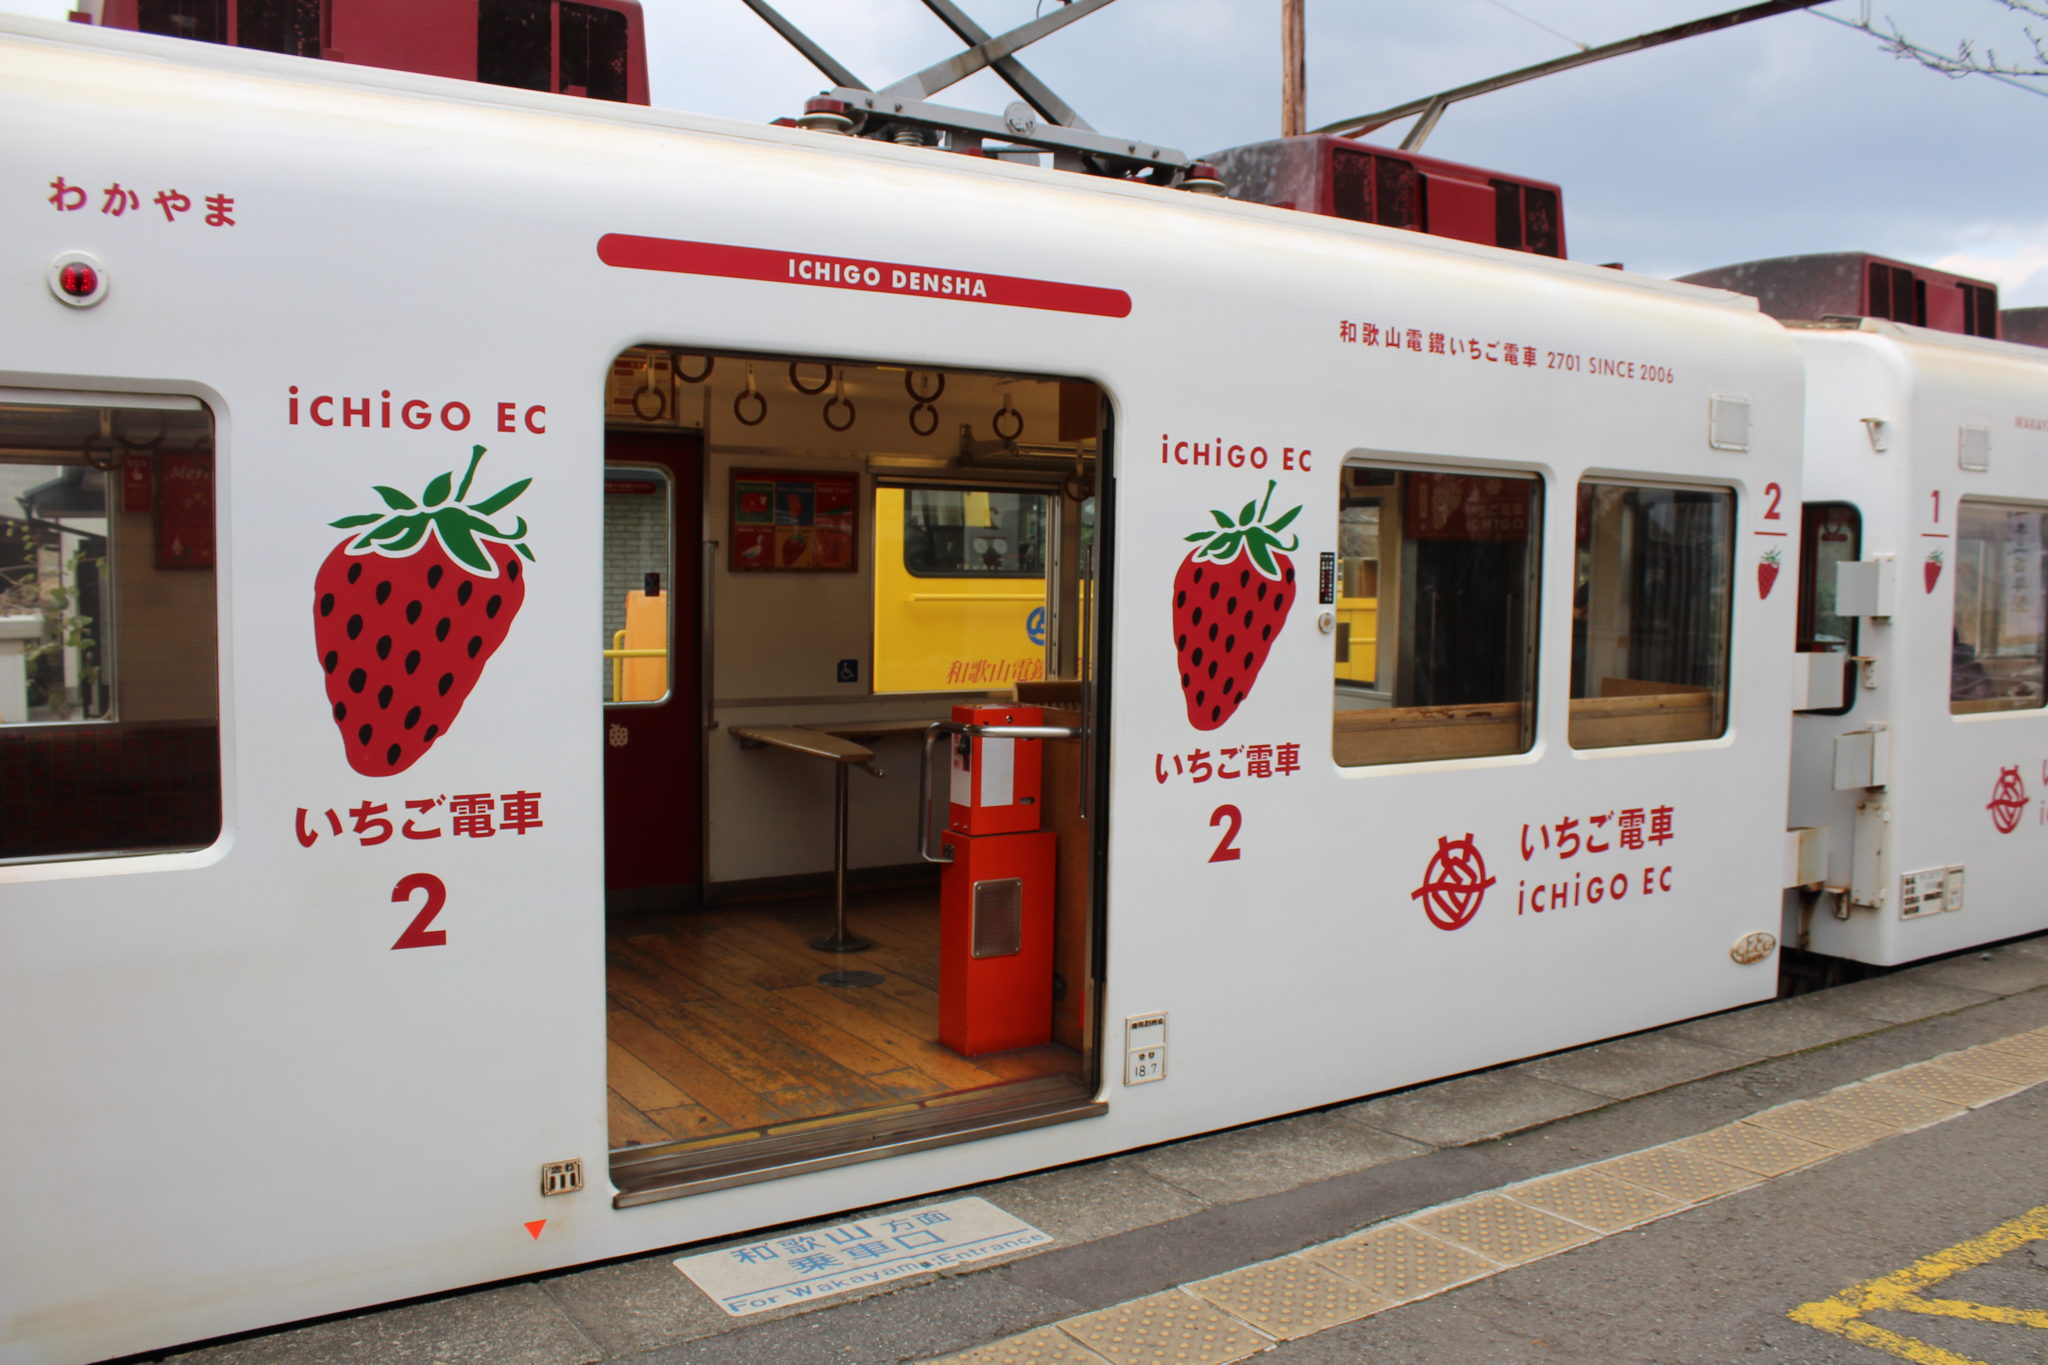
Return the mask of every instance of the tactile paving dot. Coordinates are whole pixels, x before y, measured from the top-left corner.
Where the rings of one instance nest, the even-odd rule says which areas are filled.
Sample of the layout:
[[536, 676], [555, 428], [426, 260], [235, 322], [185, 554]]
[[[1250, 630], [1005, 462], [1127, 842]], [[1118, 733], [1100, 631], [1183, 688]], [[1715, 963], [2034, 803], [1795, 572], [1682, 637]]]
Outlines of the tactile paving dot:
[[1176, 1289], [1067, 1321], [1062, 1327], [1113, 1365], [1224, 1365], [1270, 1347], [1271, 1341], [1215, 1307]]
[[1495, 1271], [1500, 1267], [1477, 1255], [1403, 1225], [1390, 1224], [1302, 1253], [1306, 1258], [1355, 1282], [1394, 1304], [1414, 1300]]
[[1683, 1207], [1680, 1201], [1596, 1171], [1581, 1169], [1519, 1187], [1510, 1193], [1513, 1199], [1607, 1232], [1616, 1231]]
[[2011, 1095], [2022, 1087], [2013, 1082], [1996, 1079], [1942, 1065], [1936, 1062], [1925, 1062], [1872, 1078], [1870, 1084], [1899, 1089], [1968, 1107], [1975, 1107]]
[[1833, 1155], [1829, 1149], [1744, 1123], [1736, 1123], [1670, 1144], [1678, 1150], [1701, 1156], [1765, 1176], [1775, 1176]]
[[1593, 1168], [1688, 1203], [1697, 1203], [1759, 1182], [1759, 1174], [1699, 1154], [1680, 1151], [1667, 1145], [1613, 1159]]
[[942, 1358], [931, 1365], [1104, 1365], [1103, 1358], [1054, 1326], [1048, 1326]]
[[1299, 1257], [1288, 1257], [1248, 1267], [1187, 1287], [1269, 1335], [1284, 1340], [1308, 1335], [1350, 1321], [1391, 1305], [1391, 1301], [1370, 1291], [1364, 1285], [1337, 1275]]
[[1941, 1065], [2021, 1085], [2031, 1085], [2048, 1079], [2048, 1063], [1981, 1046], [1945, 1055], [1936, 1059]]
[[1815, 1103], [1831, 1111], [1871, 1120], [1900, 1130], [1913, 1129], [1954, 1117], [1963, 1112], [1961, 1107], [1952, 1103], [1880, 1085], [1864, 1083], [1847, 1086], [1815, 1098]]
[[1408, 1222], [1430, 1233], [1455, 1241], [1499, 1262], [1512, 1264], [1524, 1262], [1595, 1238], [1595, 1232], [1499, 1195], [1485, 1195], [1409, 1217]]

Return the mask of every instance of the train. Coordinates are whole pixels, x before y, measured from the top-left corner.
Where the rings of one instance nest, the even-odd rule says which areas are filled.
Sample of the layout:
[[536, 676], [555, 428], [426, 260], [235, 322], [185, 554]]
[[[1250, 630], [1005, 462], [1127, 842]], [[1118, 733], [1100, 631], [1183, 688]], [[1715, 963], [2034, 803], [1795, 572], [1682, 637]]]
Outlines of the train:
[[2003, 339], [1995, 297], [1885, 259], [1808, 262], [1842, 297], [1805, 320], [1772, 315], [1774, 292], [1656, 279], [1564, 258], [1561, 210], [1541, 183], [1467, 174], [1511, 209], [1423, 232], [1396, 166], [1385, 205], [1327, 213], [1218, 195], [1229, 157], [1181, 177], [1078, 174], [811, 126], [753, 126], [608, 100], [80, 25], [0, 18], [0, 242], [0, 944], [0, 1151], [0, 1362], [85, 1362], [817, 1218], [1327, 1105], [1772, 998], [1790, 953], [1880, 968], [2045, 929], [2048, 350]]

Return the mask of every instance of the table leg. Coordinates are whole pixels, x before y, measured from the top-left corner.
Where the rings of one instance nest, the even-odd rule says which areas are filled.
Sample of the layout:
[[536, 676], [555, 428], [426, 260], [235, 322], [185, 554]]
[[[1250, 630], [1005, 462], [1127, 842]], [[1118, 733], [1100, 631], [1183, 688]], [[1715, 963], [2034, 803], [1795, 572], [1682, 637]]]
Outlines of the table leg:
[[[861, 951], [872, 946], [870, 941], [850, 934], [846, 922], [846, 870], [848, 854], [848, 763], [835, 763], [835, 926], [832, 934], [811, 941], [811, 946], [818, 950], [839, 953]], [[841, 987], [878, 985], [883, 978], [876, 973], [835, 970], [818, 977], [820, 984]]]

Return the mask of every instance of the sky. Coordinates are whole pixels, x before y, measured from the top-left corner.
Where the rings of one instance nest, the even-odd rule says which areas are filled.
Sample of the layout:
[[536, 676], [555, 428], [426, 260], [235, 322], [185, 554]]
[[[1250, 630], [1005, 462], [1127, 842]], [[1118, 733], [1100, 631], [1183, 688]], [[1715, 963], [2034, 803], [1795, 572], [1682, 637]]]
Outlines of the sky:
[[[1954, 80], [1887, 54], [1875, 40], [1812, 14], [1792, 13], [1541, 79], [1451, 107], [1423, 148], [1431, 155], [1562, 185], [1569, 255], [1665, 277], [1765, 257], [1824, 251], [1866, 251], [1996, 281], [2004, 308], [2048, 305], [2048, 77], [2019, 88], [1977, 76]], [[1280, 0], [1119, 0], [1022, 52], [1019, 57], [1098, 130], [1199, 154], [1279, 135]], [[1306, 0], [1308, 124], [1312, 127], [1738, 5], [1741, 0]], [[644, 0], [654, 104], [757, 121], [793, 114], [828, 81], [739, 0]], [[776, 7], [873, 88], [952, 55], [962, 45], [918, 0], [774, 0]], [[1949, 51], [1966, 38], [2009, 59], [2033, 56], [2019, 17], [1995, 0], [1832, 0], [1821, 13], [1893, 22], [1925, 47]], [[959, 0], [984, 29], [1001, 33], [1057, 0]], [[1016, 96], [985, 72], [935, 97], [942, 102], [997, 113]], [[0, 0], [0, 10], [56, 17], [65, 0]], [[1398, 145], [1406, 122], [1368, 139]]]

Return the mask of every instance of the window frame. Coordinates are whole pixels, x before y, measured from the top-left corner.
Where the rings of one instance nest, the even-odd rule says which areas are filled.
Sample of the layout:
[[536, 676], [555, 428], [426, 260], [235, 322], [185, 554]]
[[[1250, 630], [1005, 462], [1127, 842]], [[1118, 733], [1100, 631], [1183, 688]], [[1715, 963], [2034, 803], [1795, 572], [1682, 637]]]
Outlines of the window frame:
[[[2043, 558], [2043, 589], [2048, 589], [2048, 505], [1996, 496], [1967, 494], [1957, 499], [1952, 573], [1955, 585], [1950, 594], [1952, 642], [1960, 643], [1960, 622], [1963, 605], [1961, 594], [1965, 518], [1972, 509], [1992, 508], [2004, 513], [2025, 512], [2041, 518], [2041, 543], [2036, 552]], [[2041, 594], [2039, 629], [2041, 642], [2034, 655], [2041, 665], [2037, 674], [2036, 694], [2029, 705], [2024, 697], [1955, 698], [1955, 662], [1952, 644], [1948, 708], [1950, 716], [1960, 718], [1982, 716], [2038, 713], [2048, 707], [2048, 590]], [[1981, 651], [1973, 656], [1981, 664]]]
[[[1818, 534], [1823, 514], [1847, 512], [1854, 520], [1850, 561], [1861, 558], [1865, 522], [1860, 506], [1852, 502], [1836, 499], [1801, 503], [1801, 517], [1797, 612], [1795, 628], [1795, 652], [1803, 654], [1836, 652], [1816, 648], [1815, 624], [1818, 611], [1817, 595], [1821, 586], [1818, 574], [1820, 540]], [[1798, 714], [1834, 716], [1845, 715], [1854, 708], [1857, 692], [1854, 660], [1859, 651], [1862, 617], [1836, 613], [1848, 622], [1848, 637], [1842, 653], [1844, 670], [1843, 701], [1838, 707], [1803, 708]]]
[[1608, 487], [1641, 492], [1718, 495], [1725, 499], [1726, 521], [1720, 554], [1726, 569], [1721, 600], [1722, 614], [1721, 682], [1718, 688], [1693, 684], [1665, 683], [1670, 688], [1706, 693], [1717, 716], [1710, 733], [1586, 743], [1586, 732], [1591, 729], [1591, 709], [1579, 707], [1581, 702], [1619, 700], [1634, 694], [1647, 698], [1677, 694], [1666, 692], [1624, 693], [1615, 698], [1577, 695], [1580, 635], [1575, 622], [1567, 664], [1565, 747], [1575, 753], [1589, 754], [1725, 741], [1733, 725], [1736, 639], [1738, 524], [1744, 493], [1735, 483], [1678, 480], [1624, 471], [1582, 471], [1573, 487], [1573, 562], [1571, 600], [1576, 611], [1580, 585], [1578, 509], [1582, 493], [1589, 488]]
[[[661, 483], [663, 503], [662, 513], [665, 536], [663, 565], [665, 609], [665, 637], [668, 641], [664, 675], [665, 686], [660, 697], [652, 699], [617, 700], [608, 682], [603, 706], [605, 710], [649, 709], [668, 705], [676, 696], [676, 620], [674, 591], [677, 536], [676, 517], [676, 477], [672, 470], [658, 463], [628, 460], [605, 460], [601, 467], [601, 482], [611, 482], [614, 472], [630, 478], [654, 477]], [[602, 579], [603, 547], [600, 543], [600, 575]], [[607, 635], [604, 648], [612, 648]], [[608, 539], [608, 527], [602, 537]], [[622, 659], [610, 662], [625, 664]]]
[[[103, 812], [116, 837], [75, 841], [79, 846], [0, 847], [0, 867], [31, 867], [143, 857], [184, 857], [217, 849], [226, 833], [228, 780], [221, 734], [225, 721], [224, 550], [221, 456], [227, 424], [222, 401], [201, 385], [156, 392], [0, 385], [0, 432], [6, 431], [8, 410], [57, 409], [111, 414], [111, 423], [77, 453], [51, 448], [47, 458], [12, 457], [0, 463], [58, 471], [82, 466], [97, 470], [102, 480], [104, 561], [95, 624], [106, 703], [102, 714], [39, 717], [0, 722], [0, 753], [10, 781], [33, 781], [55, 758], [69, 779], [92, 784], [92, 805]], [[210, 537], [204, 561], [165, 562], [158, 537], [166, 528], [156, 460], [161, 453], [204, 457]], [[202, 692], [190, 686], [203, 675], [189, 670], [158, 671], [150, 666], [151, 651], [128, 634], [153, 629], [203, 599], [210, 684]], [[193, 414], [204, 424], [203, 444], [163, 451], [166, 426], [145, 441], [122, 429], [124, 415]], [[172, 605], [154, 607], [124, 599], [153, 590], [138, 577], [163, 574], [201, 581]], [[207, 832], [187, 838], [138, 838], [166, 809], [199, 817]], [[148, 458], [149, 506], [134, 507], [124, 471], [130, 452]], [[121, 774], [106, 787], [92, 764]], [[200, 777], [196, 784], [178, 786], [180, 774]], [[105, 464], [91, 455], [98, 448], [108, 452]], [[188, 631], [196, 622], [179, 621], [174, 628]], [[62, 801], [62, 783], [50, 800]], [[147, 530], [130, 525], [141, 517]]]
[[[1347, 681], [1335, 677], [1335, 631], [1331, 633], [1332, 763], [1341, 770], [1360, 772], [1390, 770], [1442, 762], [1526, 760], [1536, 751], [1544, 689], [1541, 664], [1547, 521], [1551, 478], [1540, 467], [1452, 464], [1394, 452], [1352, 452], [1339, 465], [1335, 529], [1341, 528], [1346, 471], [1360, 469], [1421, 476], [1511, 480], [1529, 486], [1529, 525], [1523, 548], [1524, 566], [1518, 666], [1522, 684], [1520, 698], [1471, 703], [1434, 703], [1341, 708], [1336, 703]], [[1406, 526], [1410, 493], [1407, 484], [1398, 481], [1370, 499], [1380, 506], [1375, 681], [1364, 689], [1352, 684], [1352, 693], [1373, 698], [1397, 695], [1403, 666], [1414, 668], [1402, 599], [1409, 575]], [[1515, 746], [1479, 750], [1438, 753], [1403, 752], [1397, 745], [1391, 756], [1346, 758], [1345, 715], [1408, 715], [1418, 718], [1431, 711], [1470, 710], [1472, 715], [1440, 719], [1432, 728], [1503, 723], [1485, 711], [1514, 706]], [[1388, 555], [1388, 526], [1397, 528], [1395, 554]], [[1363, 742], [1354, 735], [1349, 752], [1358, 753]]]

